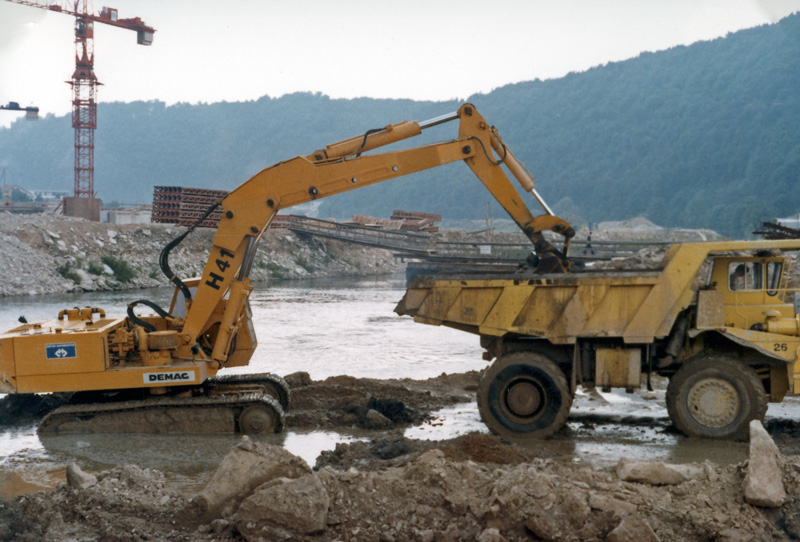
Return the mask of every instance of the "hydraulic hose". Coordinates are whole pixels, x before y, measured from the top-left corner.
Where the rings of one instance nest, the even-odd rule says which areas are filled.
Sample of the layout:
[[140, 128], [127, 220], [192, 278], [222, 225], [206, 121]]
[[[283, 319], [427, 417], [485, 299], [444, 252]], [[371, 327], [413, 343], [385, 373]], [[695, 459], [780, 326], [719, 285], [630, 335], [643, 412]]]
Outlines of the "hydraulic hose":
[[177, 246], [198, 226], [211, 215], [211, 213], [221, 204], [220, 200], [207, 209], [203, 215], [183, 233], [168, 243], [162, 250], [159, 257], [159, 266], [162, 272], [170, 282], [176, 285], [181, 291], [186, 301], [192, 300], [192, 293], [182, 280], [173, 272], [169, 266], [168, 260], [170, 252]]
[[155, 326], [137, 317], [134, 312], [134, 307], [141, 304], [149, 307], [155, 311], [162, 318], [172, 317], [172, 315], [156, 304], [148, 300], [141, 299], [131, 302], [127, 307], [127, 314], [129, 319], [134, 323], [145, 328], [148, 332], [153, 332], [157, 330]]
[[169, 253], [178, 245], [180, 244], [191, 231], [189, 229], [168, 243], [162, 250], [159, 257], [159, 266], [162, 272], [170, 282], [176, 285], [181, 291], [187, 301], [191, 300], [191, 291], [171, 269], [168, 262]]

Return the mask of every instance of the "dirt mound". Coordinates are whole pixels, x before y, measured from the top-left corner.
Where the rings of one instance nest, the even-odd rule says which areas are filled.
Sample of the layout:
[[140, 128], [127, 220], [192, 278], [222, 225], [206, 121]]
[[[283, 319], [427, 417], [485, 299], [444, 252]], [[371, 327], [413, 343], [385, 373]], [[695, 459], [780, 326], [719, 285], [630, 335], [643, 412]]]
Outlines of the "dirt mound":
[[0, 508], [0, 539], [30, 542], [46, 540], [67, 540], [84, 541], [107, 540], [132, 541], [151, 539], [166, 539], [178, 541], [205, 540], [183, 531], [194, 526], [187, 523], [187, 498], [167, 489], [162, 473], [130, 465], [99, 474], [97, 483], [85, 489], [76, 489], [65, 485], [49, 493], [39, 493], [21, 497]]
[[533, 454], [526, 450], [513, 446], [511, 442], [498, 437], [477, 433], [471, 433], [452, 440], [440, 446], [445, 458], [455, 461], [473, 461], [479, 463], [486, 463], [504, 465], [514, 465], [533, 459]]
[[470, 461], [483, 464], [514, 465], [533, 459], [537, 456], [532, 451], [514, 446], [511, 442], [492, 435], [480, 433], [470, 433], [442, 442], [436, 442], [404, 438], [390, 439], [374, 439], [367, 442], [339, 443], [333, 451], [322, 451], [315, 466], [316, 470], [327, 467], [345, 470], [352, 468], [371, 470], [401, 465], [420, 453], [435, 448], [440, 450], [445, 458], [452, 461]]
[[[244, 438], [232, 449], [206, 487], [197, 495], [176, 492], [158, 471], [129, 466], [87, 476], [51, 491], [27, 495], [0, 504], [0, 540], [132, 540], [244, 540], [249, 541], [276, 540], [489, 541], [534, 540], [787, 540], [800, 536], [800, 456], [779, 456], [770, 475], [759, 480], [753, 459], [733, 465], [698, 464], [672, 465], [650, 461], [622, 461], [617, 465], [590, 467], [547, 452], [547, 445], [522, 447], [493, 435], [471, 433], [440, 442], [403, 438], [406, 409], [421, 412], [462, 400], [476, 384], [480, 373], [440, 376], [426, 381], [357, 379], [343, 376], [315, 382], [302, 372], [286, 377], [304, 414], [297, 416], [315, 427], [339, 416], [352, 416], [349, 422], [359, 425], [358, 416], [347, 408], [356, 407], [381, 413], [393, 425], [373, 434], [381, 438], [344, 444], [320, 455], [313, 469], [283, 448]], [[786, 492], [769, 507], [753, 506], [752, 488], [770, 489], [781, 482]], [[789, 427], [778, 436], [788, 439]]]
[[[158, 268], [159, 254], [164, 246], [187, 229], [169, 224], [104, 224], [53, 214], [15, 215], [0, 211], [0, 241], [7, 249], [7, 255], [0, 262], [0, 296], [90, 291], [118, 290], [165, 286], [169, 283]], [[270, 230], [263, 236], [250, 276], [254, 280], [311, 278], [335, 276], [362, 276], [403, 271], [403, 264], [388, 250], [308, 236], [298, 236], [288, 230]], [[216, 230], [199, 227], [171, 252], [169, 259], [170, 266], [182, 277], [201, 275]]]
[[[286, 413], [287, 425], [294, 428], [337, 427], [354, 427], [371, 428], [375, 424], [373, 414], [377, 413], [384, 422], [380, 424], [382, 429], [402, 428], [427, 420], [430, 413], [449, 405], [472, 401], [480, 375], [478, 371], [450, 375], [444, 374], [427, 380], [395, 379], [383, 380], [342, 376], [334, 376], [322, 381], [313, 381], [307, 373], [301, 372], [287, 375], [285, 379], [291, 388], [292, 396], [291, 409]], [[16, 426], [37, 422], [50, 411], [71, 401], [80, 401], [77, 394], [55, 393], [46, 395], [25, 394], [7, 395], [0, 400], [0, 426]]]
[[317, 470], [327, 467], [342, 470], [357, 468], [364, 470], [374, 470], [393, 465], [400, 465], [407, 461], [411, 454], [429, 449], [435, 444], [431, 442], [399, 437], [395, 438], [377, 439], [347, 443], [338, 443], [334, 450], [322, 451], [313, 468]]
[[[315, 382], [302, 372], [286, 377], [304, 414], [297, 416], [316, 427], [332, 419], [359, 425], [358, 408], [382, 414], [392, 425], [373, 434], [381, 438], [344, 444], [320, 455], [313, 469], [283, 448], [244, 438], [229, 453], [205, 488], [196, 495], [175, 491], [159, 471], [129, 466], [79, 477], [67, 467], [67, 483], [50, 492], [35, 493], [0, 503], [0, 540], [137, 541], [141, 540], [208, 541], [320, 540], [443, 541], [479, 540], [499, 542], [515, 540], [587, 541], [604, 540], [788, 540], [800, 537], [800, 456], [778, 456], [769, 475], [759, 474], [752, 450], [750, 460], [729, 466], [707, 462], [672, 466], [656, 461], [621, 461], [618, 465], [589, 467], [548, 452], [547, 445], [522, 447], [492, 435], [471, 433], [440, 442], [403, 438], [402, 432], [409, 424], [406, 414], [449, 405], [470, 395], [480, 376], [478, 372], [442, 376], [423, 381], [359, 379], [341, 376]], [[768, 507], [754, 506], [753, 488], [771, 492], [778, 483], [786, 489]], [[776, 437], [786, 439], [796, 428], [783, 426]], [[769, 436], [763, 431], [761, 440], [769, 445]]]
[[615, 257], [610, 260], [593, 262], [591, 265], [592, 270], [604, 269], [613, 270], [655, 270], [660, 268], [663, 258], [667, 251], [667, 247], [650, 247], [638, 250], [633, 256], [625, 257]]
[[[592, 240], [595, 242], [610, 241], [622, 242], [627, 241], [635, 241], [661, 243], [666, 242], [696, 242], [722, 240], [722, 236], [712, 230], [702, 229], [667, 228], [656, 225], [644, 217], [635, 217], [627, 220], [601, 222], [591, 229]], [[576, 240], [584, 240], [590, 230], [584, 228], [578, 232]]]
[[287, 423], [289, 427], [370, 427], [375, 419], [369, 411], [376, 412], [388, 421], [382, 425], [403, 427], [426, 420], [429, 412], [454, 404], [472, 401], [480, 373], [473, 371], [456, 375], [445, 375], [422, 381], [403, 379], [382, 380], [341, 376], [331, 377], [323, 381], [313, 381], [304, 373], [289, 375], [285, 378], [292, 388], [292, 407], [287, 413]]

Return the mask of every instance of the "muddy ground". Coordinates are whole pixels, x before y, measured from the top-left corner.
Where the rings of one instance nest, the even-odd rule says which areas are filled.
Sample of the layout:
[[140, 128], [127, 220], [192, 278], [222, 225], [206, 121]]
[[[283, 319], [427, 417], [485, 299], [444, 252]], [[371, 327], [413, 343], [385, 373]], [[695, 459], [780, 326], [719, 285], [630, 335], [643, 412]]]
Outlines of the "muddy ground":
[[[558, 438], [538, 445], [521, 445], [483, 433], [471, 433], [440, 442], [404, 438], [404, 431], [442, 408], [472, 399], [480, 374], [473, 372], [420, 381], [359, 379], [343, 376], [312, 382], [304, 372], [286, 376], [292, 388], [292, 406], [286, 417], [291, 427], [360, 427], [372, 431], [372, 440], [337, 445], [310, 465], [279, 447], [246, 438], [232, 449], [207, 487], [197, 494], [170, 487], [162, 473], [129, 465], [94, 475], [68, 468], [69, 481], [54, 490], [5, 499], [0, 504], [0, 540], [138, 541], [143, 540], [205, 541], [340, 540], [410, 541], [423, 540], [790, 540], [800, 538], [800, 433], [794, 420], [771, 418], [765, 423], [781, 449], [779, 472], [787, 494], [780, 505], [754, 506], [745, 499], [743, 485], [753, 458], [726, 465], [715, 461], [712, 452], [694, 464], [673, 467], [659, 462], [646, 463], [648, 476], [631, 476], [631, 463], [589, 465], [559, 452], [558, 442], [568, 441], [590, 426], [597, 436], [625, 424], [643, 431], [674, 432], [667, 420], [626, 410], [609, 414], [602, 409], [578, 408]], [[29, 400], [21, 410], [20, 397], [8, 397], [0, 403], [6, 425], [22, 417], [21, 411], [38, 416], [58, 402], [53, 396], [37, 405]], [[640, 400], [658, 402], [663, 382], [656, 382], [656, 392], [641, 392]], [[601, 399], [590, 393], [579, 398], [585, 406]]]

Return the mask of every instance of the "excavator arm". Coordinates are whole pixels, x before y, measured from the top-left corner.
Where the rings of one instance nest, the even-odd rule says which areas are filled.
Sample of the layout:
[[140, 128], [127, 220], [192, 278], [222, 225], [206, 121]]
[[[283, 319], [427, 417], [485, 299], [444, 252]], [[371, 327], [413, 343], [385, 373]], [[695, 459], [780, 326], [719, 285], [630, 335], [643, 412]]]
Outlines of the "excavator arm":
[[[455, 113], [424, 122], [404, 122], [333, 144], [308, 156], [300, 156], [264, 169], [232, 192], [221, 202], [222, 215], [209, 258], [193, 298], [189, 301], [182, 333], [188, 344], [195, 345], [198, 337], [219, 323], [211, 356], [220, 366], [224, 364], [251, 289], [247, 279], [259, 239], [279, 210], [314, 200], [461, 160], [466, 163], [532, 242], [543, 272], [569, 272], [571, 268], [567, 253], [574, 230], [567, 222], [555, 216], [535, 191], [531, 176], [503, 143], [495, 128], [490, 126], [471, 104], [466, 104]], [[460, 122], [458, 139], [409, 149], [369, 155], [363, 153], [419, 134], [425, 129], [457, 118]], [[545, 214], [534, 217], [501, 167], [504, 162], [519, 181], [544, 207]], [[564, 236], [564, 251], [560, 251], [546, 240], [543, 234], [547, 229]], [[228, 297], [221, 320], [212, 317], [227, 293]]]

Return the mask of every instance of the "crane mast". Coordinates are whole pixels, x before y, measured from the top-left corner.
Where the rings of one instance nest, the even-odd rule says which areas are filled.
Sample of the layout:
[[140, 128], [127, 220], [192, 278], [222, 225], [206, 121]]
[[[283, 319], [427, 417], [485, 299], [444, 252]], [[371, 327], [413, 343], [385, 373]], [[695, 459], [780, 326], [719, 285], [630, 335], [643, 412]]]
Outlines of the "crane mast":
[[[73, 96], [72, 105], [72, 124], [74, 131], [74, 196], [77, 200], [81, 198], [94, 199], [94, 132], [97, 126], [96, 97], [98, 81], [93, 69], [94, 60], [93, 22], [82, 16], [76, 16], [75, 27], [76, 65], [70, 81]], [[79, 0], [76, 4], [76, 11], [88, 15], [88, 0]]]
[[131, 30], [137, 31], [137, 43], [141, 45], [151, 45], [155, 30], [138, 18], [120, 19], [116, 9], [103, 7], [99, 15], [90, 14], [89, 0], [76, 0], [72, 9], [63, 7], [56, 3], [42, 3], [25, 0], [5, 0], [10, 2], [75, 16], [75, 69], [68, 83], [72, 88], [72, 126], [74, 130], [74, 196], [64, 200], [64, 213], [71, 216], [78, 216], [99, 222], [100, 214], [100, 201], [95, 199], [94, 182], [94, 134], [97, 127], [97, 86], [101, 84], [94, 73], [94, 23], [97, 22]]

